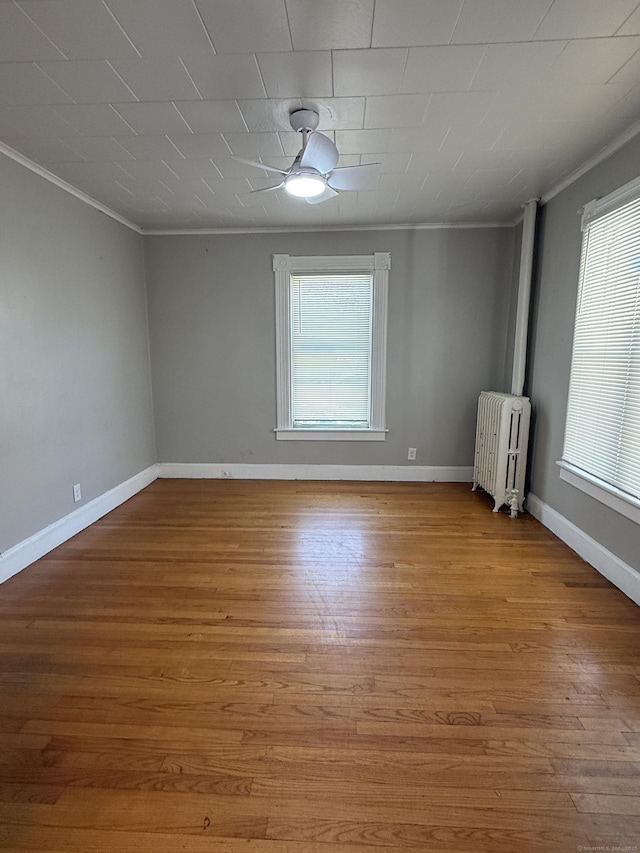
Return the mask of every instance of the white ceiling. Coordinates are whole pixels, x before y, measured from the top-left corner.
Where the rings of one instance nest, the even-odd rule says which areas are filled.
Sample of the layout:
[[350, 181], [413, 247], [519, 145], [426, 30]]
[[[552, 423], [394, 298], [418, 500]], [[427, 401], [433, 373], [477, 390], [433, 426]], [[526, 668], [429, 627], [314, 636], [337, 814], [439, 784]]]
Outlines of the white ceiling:
[[[636, 0], [0, 0], [0, 141], [143, 229], [364, 225], [445, 222], [513, 221], [526, 199], [543, 195], [640, 118], [640, 3]], [[321, 129], [336, 140], [341, 166], [380, 161], [380, 185], [372, 191], [342, 193], [331, 201], [312, 206], [279, 192], [251, 195], [249, 191], [274, 184], [273, 175], [232, 160], [231, 153], [286, 169], [299, 149], [300, 137], [289, 128], [288, 112], [302, 106], [318, 109]]]

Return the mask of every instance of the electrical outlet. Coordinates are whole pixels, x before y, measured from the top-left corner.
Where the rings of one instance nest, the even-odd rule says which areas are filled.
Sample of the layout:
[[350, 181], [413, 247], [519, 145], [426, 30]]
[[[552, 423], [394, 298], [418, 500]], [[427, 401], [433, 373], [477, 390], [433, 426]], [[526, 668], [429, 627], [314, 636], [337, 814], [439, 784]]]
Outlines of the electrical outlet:
[[82, 497], [80, 484], [78, 483], [73, 486], [73, 494], [74, 502], [78, 502], [80, 501]]
[[234, 476], [232, 471], [227, 469], [222, 469], [222, 478], [233, 478], [233, 476]]
[[408, 451], [407, 459], [411, 461], [415, 461], [416, 459], [416, 452], [417, 452], [415, 447], [410, 447], [409, 446]]

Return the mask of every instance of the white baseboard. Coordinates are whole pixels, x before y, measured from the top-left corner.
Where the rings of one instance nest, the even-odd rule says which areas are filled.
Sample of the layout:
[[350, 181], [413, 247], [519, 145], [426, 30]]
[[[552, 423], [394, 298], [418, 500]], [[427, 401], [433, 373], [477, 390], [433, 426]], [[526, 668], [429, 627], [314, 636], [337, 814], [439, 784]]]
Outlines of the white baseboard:
[[147, 486], [157, 478], [157, 466], [153, 465], [79, 508], [4, 552], [0, 556], [0, 583], [2, 583], [87, 527]]
[[640, 604], [640, 574], [627, 564], [535, 495], [530, 492], [527, 498], [527, 507], [530, 513], [563, 541], [586, 561], [637, 604]]
[[464, 466], [400, 466], [376, 465], [273, 464], [228, 464], [206, 463], [158, 463], [158, 474], [159, 478], [225, 478], [289, 480], [341, 480], [364, 481], [431, 482], [473, 482], [473, 468]]

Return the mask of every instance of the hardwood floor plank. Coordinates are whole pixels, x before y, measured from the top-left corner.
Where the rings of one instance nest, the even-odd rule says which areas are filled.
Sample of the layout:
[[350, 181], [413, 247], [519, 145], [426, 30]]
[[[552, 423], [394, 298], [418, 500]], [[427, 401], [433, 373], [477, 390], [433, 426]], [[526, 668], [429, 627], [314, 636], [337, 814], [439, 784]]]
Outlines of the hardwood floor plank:
[[619, 815], [640, 815], [640, 798], [638, 795], [632, 796], [628, 796], [596, 794], [574, 793], [571, 796], [579, 812]]
[[368, 853], [409, 849], [421, 853], [572, 853], [580, 847], [638, 843], [640, 832], [640, 610], [527, 514], [514, 521], [464, 484], [160, 480], [0, 587], [0, 849], [15, 853], [205, 853]]

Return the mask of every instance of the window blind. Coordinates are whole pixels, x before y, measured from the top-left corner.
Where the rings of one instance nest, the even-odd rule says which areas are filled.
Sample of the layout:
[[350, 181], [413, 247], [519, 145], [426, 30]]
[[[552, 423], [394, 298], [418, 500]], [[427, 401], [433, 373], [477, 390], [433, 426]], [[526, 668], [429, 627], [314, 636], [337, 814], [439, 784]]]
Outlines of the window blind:
[[369, 428], [371, 413], [371, 365], [373, 290], [373, 275], [369, 272], [341, 274], [308, 274], [291, 276], [290, 308], [291, 312], [291, 401], [293, 426], [299, 428], [325, 426], [333, 429]]
[[583, 238], [563, 460], [631, 496], [640, 499], [640, 198], [631, 201], [586, 223]]

